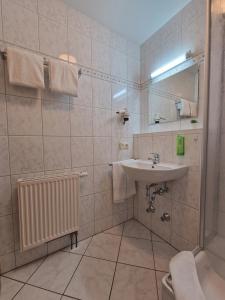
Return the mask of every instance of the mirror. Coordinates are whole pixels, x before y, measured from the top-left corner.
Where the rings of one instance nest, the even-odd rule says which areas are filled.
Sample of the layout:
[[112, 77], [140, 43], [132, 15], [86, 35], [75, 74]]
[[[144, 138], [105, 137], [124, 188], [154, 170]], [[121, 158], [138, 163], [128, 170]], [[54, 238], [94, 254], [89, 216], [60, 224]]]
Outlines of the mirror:
[[176, 68], [167, 72], [162, 75], [155, 78], [151, 81], [149, 88], [149, 113], [150, 119], [149, 121], [150, 125], [162, 123], [174, 122], [184, 118], [189, 118], [196, 119], [198, 112], [199, 88], [199, 63], [191, 59], [188, 64], [186, 60], [186, 62], [180, 65]]

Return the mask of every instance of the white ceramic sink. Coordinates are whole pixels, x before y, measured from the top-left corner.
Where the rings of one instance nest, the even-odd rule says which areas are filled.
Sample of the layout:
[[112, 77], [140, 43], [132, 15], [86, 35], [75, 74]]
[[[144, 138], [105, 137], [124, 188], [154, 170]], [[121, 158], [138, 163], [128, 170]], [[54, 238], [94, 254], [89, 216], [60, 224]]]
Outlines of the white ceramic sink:
[[154, 165], [151, 161], [145, 160], [131, 160], [133, 159], [122, 162], [121, 164], [124, 170], [127, 174], [128, 176], [132, 178], [136, 181], [142, 181], [149, 183], [149, 184], [166, 182], [176, 180], [183, 177], [187, 172], [188, 168], [187, 166], [170, 163], [161, 163]]

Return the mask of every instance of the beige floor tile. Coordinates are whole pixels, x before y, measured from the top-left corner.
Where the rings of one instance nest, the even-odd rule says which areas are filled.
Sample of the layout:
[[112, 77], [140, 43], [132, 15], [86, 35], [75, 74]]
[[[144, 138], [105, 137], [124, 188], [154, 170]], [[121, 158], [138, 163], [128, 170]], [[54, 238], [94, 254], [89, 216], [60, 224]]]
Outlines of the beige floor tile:
[[111, 300], [117, 300], [121, 299], [126, 300], [157, 300], [157, 295], [155, 275], [154, 271], [127, 265], [117, 264], [116, 272], [113, 287], [111, 296]]
[[167, 243], [157, 242], [153, 242], [153, 247], [155, 263], [156, 270], [167, 272], [169, 271], [169, 264], [170, 260], [173, 256], [177, 254], [177, 251], [168, 244]]
[[77, 254], [83, 255], [85, 252], [92, 239], [91, 237], [89, 238], [78, 242], [78, 246], [76, 249], [75, 245], [73, 245], [73, 249], [72, 250], [70, 246], [64, 249], [64, 251]]
[[5, 274], [8, 277], [19, 281], [26, 282], [30, 277], [37, 269], [43, 261], [45, 259], [42, 259], [35, 261], [22, 267], [15, 269]]
[[120, 224], [120, 225], [115, 226], [105, 231], [105, 233], [108, 233], [109, 234], [121, 236], [123, 232], [124, 224]]
[[92, 241], [91, 242], [86, 251], [85, 255], [98, 258], [115, 261], [117, 260], [119, 249], [121, 237], [109, 234], [106, 234], [102, 233], [93, 237]]
[[151, 239], [151, 234], [149, 230], [141, 224], [138, 222], [134, 220], [129, 220], [125, 225], [125, 226], [124, 230], [123, 235], [129, 237], [133, 237], [147, 239]]
[[81, 256], [70, 253], [64, 252], [57, 252], [47, 258], [37, 271], [31, 278], [28, 282], [36, 286], [41, 287], [54, 292], [63, 293], [73, 274], [79, 262], [80, 262]]
[[163, 239], [156, 235], [157, 234], [152, 233], [152, 241], [161, 242], [165, 242]]
[[25, 286], [18, 294], [14, 299], [17, 300], [60, 300], [61, 298], [61, 296], [57, 294], [51, 292], [38, 288], [27, 285], [25, 285]]
[[167, 274], [164, 272], [156, 272], [157, 284], [158, 294], [159, 300], [162, 300], [162, 278]]
[[69, 296], [85, 300], [108, 300], [109, 296], [115, 268], [115, 263], [98, 259], [87, 257], [83, 257], [83, 258], [68, 287], [65, 294]]
[[119, 257], [118, 261], [124, 263], [137, 266], [150, 268], [154, 268], [154, 262], [153, 258], [152, 245], [150, 240], [131, 238], [123, 237], [120, 249]]
[[10, 279], [4, 277], [0, 277], [1, 282], [0, 299], [3, 300], [11, 300], [21, 288], [22, 288], [23, 284]]

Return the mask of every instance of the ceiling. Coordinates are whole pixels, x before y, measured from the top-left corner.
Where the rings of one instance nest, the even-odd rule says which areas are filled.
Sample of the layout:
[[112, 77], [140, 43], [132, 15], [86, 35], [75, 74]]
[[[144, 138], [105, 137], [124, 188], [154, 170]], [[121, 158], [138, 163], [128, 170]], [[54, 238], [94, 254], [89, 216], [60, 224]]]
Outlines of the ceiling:
[[141, 44], [147, 39], [187, 4], [191, 0], [65, 0], [66, 2], [90, 17], [95, 19], [108, 27], [112, 30], [117, 32], [129, 39], [140, 44]]

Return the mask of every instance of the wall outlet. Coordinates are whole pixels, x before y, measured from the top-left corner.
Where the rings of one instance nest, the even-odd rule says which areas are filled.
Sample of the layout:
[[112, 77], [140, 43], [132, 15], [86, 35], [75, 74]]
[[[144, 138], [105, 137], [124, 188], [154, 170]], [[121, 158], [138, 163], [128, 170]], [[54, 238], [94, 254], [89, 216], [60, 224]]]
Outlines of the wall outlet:
[[129, 147], [128, 143], [119, 143], [119, 146], [120, 150], [128, 150], [129, 148]]

